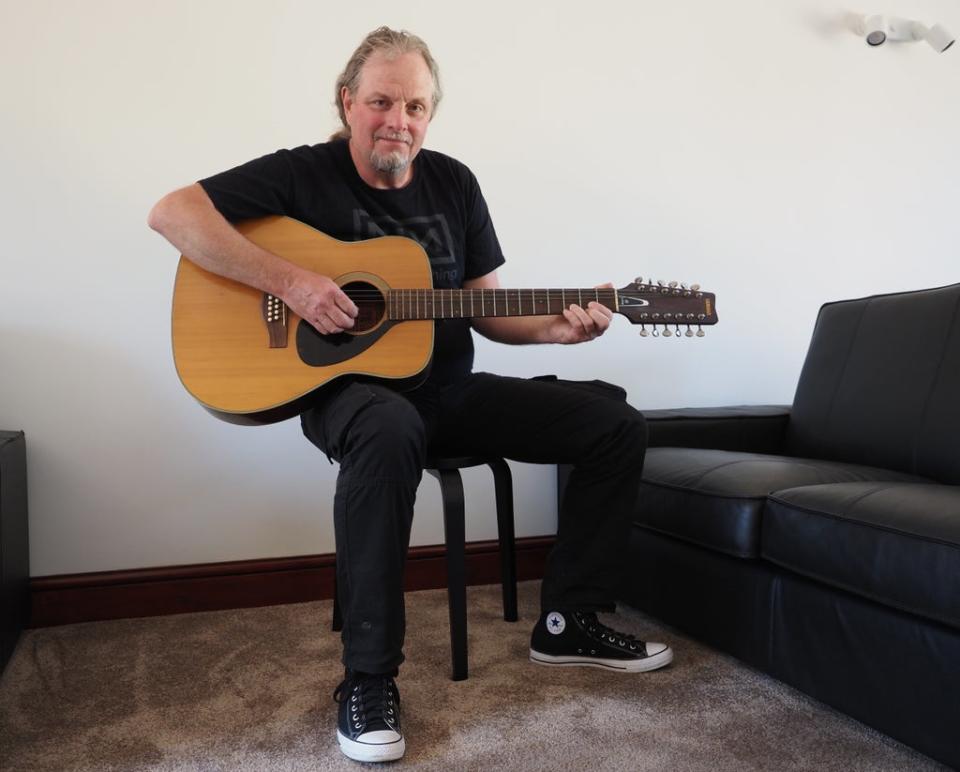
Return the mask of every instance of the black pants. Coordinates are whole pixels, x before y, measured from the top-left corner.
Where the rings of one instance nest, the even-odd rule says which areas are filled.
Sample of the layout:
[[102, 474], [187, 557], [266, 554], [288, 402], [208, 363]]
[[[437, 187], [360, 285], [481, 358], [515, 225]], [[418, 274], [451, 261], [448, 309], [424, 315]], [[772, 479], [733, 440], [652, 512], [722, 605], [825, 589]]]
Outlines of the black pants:
[[612, 608], [624, 563], [631, 515], [635, 506], [646, 443], [646, 428], [641, 414], [622, 401], [555, 381], [526, 380], [478, 372], [445, 387], [427, 384], [412, 392], [398, 393], [381, 384], [346, 382], [301, 416], [305, 435], [341, 466], [334, 503], [338, 590], [343, 617], [344, 665], [365, 672], [388, 672], [403, 662], [404, 618], [403, 577], [416, 493], [428, 448], [436, 455], [493, 455], [530, 463], [569, 463], [574, 465], [559, 513], [557, 542], [548, 559], [542, 590], [542, 610], [565, 609], [603, 610]]

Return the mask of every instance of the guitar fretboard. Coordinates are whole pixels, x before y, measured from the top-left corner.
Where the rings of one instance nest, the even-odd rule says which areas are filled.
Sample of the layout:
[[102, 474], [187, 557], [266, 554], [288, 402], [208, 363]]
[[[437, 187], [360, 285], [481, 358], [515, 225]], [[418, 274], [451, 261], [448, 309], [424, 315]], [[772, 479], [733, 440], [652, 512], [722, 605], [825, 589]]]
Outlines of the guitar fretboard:
[[388, 317], [392, 320], [404, 320], [514, 316], [555, 315], [574, 304], [585, 308], [590, 302], [595, 301], [613, 310], [617, 310], [617, 290], [610, 288], [590, 289], [390, 289], [387, 299]]

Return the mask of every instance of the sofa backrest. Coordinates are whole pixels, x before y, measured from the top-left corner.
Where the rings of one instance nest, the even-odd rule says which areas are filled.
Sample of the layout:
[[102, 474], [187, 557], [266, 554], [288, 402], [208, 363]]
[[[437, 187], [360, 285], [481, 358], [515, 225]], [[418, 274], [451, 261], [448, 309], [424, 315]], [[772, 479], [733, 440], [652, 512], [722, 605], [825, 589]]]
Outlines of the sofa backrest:
[[790, 455], [838, 460], [908, 472], [951, 484], [960, 484], [960, 283], [946, 287], [828, 303], [821, 308], [796, 392], [785, 448]]

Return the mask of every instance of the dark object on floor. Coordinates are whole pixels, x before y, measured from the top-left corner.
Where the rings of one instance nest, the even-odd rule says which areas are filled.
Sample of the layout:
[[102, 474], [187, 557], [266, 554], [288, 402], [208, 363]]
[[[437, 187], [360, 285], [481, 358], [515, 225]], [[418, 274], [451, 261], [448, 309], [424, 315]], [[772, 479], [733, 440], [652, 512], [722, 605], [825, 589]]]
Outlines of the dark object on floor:
[[0, 431], [0, 673], [2, 673], [13, 652], [19, 637], [29, 617], [29, 564], [25, 438], [23, 432]]

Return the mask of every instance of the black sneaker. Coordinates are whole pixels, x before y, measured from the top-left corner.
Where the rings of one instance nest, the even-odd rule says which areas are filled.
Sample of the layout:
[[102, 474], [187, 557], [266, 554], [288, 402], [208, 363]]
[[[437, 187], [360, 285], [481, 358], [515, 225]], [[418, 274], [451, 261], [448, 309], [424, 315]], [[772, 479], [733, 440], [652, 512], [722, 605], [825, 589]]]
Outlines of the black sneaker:
[[542, 665], [561, 666], [591, 666], [627, 672], [639, 672], [657, 669], [669, 664], [674, 656], [667, 644], [640, 641], [632, 635], [624, 634], [602, 624], [594, 612], [564, 612], [552, 611], [542, 614], [533, 631], [529, 656], [532, 661]]
[[337, 735], [341, 751], [348, 757], [357, 761], [376, 762], [400, 759], [405, 753], [405, 742], [401, 731], [399, 711], [399, 692], [391, 674], [368, 674], [348, 670], [343, 681], [334, 691], [334, 698], [339, 704], [338, 726]]

